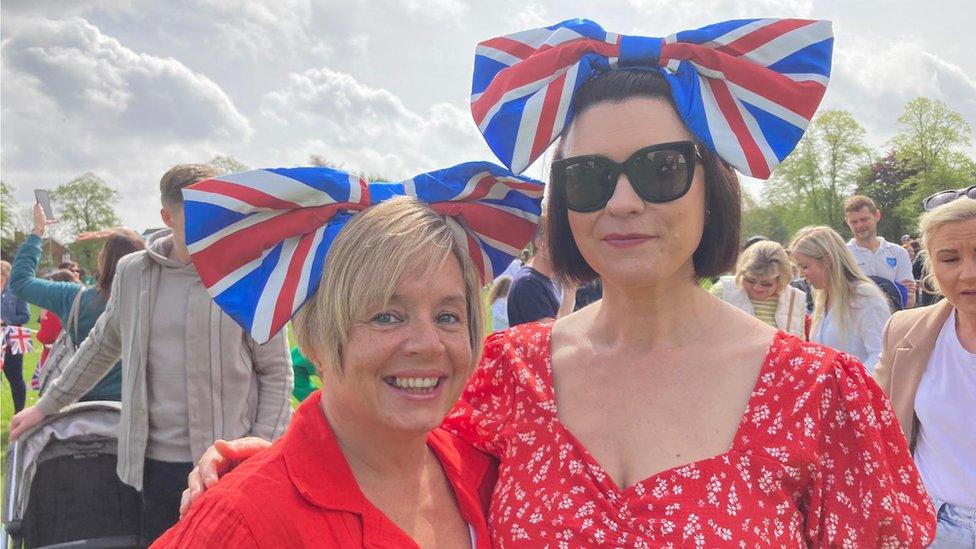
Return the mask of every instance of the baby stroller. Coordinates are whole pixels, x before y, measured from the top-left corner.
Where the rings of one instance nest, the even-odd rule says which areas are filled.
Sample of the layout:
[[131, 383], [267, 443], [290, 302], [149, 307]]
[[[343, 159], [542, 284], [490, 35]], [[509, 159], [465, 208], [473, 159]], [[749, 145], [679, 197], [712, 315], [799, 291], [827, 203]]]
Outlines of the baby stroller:
[[121, 404], [117, 402], [93, 401], [74, 404], [47, 418], [34, 429], [25, 433], [10, 446], [5, 474], [3, 547], [52, 548], [117, 548], [140, 547], [141, 511], [142, 507], [139, 493], [119, 480], [116, 474], [117, 436]]

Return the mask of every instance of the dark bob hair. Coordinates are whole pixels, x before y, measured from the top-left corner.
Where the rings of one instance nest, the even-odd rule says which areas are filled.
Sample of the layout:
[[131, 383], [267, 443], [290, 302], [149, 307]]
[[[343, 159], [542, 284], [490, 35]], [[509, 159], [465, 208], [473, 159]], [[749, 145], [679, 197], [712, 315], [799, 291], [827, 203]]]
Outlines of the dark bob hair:
[[[734, 269], [738, 253], [741, 222], [741, 199], [738, 179], [733, 169], [706, 146], [697, 143], [702, 158], [701, 165], [705, 172], [706, 214], [702, 237], [693, 257], [696, 278], [717, 277]], [[574, 118], [590, 106], [606, 102], [617, 103], [633, 98], [660, 98], [674, 107], [669, 85], [658, 72], [631, 70], [612, 70], [597, 76], [580, 87], [574, 98]], [[561, 280], [584, 284], [599, 277], [581, 254], [570, 229], [565, 198], [554, 192], [549, 197], [546, 219], [549, 248], [555, 274]], [[557, 145], [553, 160], [563, 158], [563, 138], [569, 128], [567, 127]]]

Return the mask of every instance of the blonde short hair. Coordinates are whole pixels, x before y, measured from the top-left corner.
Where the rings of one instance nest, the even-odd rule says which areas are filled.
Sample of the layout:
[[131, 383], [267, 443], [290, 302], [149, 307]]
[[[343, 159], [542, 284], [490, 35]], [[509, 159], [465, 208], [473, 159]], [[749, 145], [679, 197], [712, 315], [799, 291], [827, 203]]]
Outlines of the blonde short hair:
[[318, 290], [293, 319], [293, 327], [300, 351], [321, 369], [328, 365], [341, 372], [344, 348], [353, 323], [365, 321], [368, 314], [389, 302], [403, 277], [416, 274], [418, 267], [426, 273], [438, 268], [452, 257], [458, 261], [463, 276], [467, 306], [467, 320], [474, 364], [480, 359], [484, 326], [484, 316], [478, 271], [468, 255], [462, 229], [453, 219], [442, 216], [412, 197], [398, 197], [371, 207], [356, 215], [337, 235], [328, 253]]
[[920, 218], [919, 225], [923, 247], [927, 250], [925, 262], [925, 269], [926, 273], [932, 273], [932, 254], [930, 248], [931, 240], [935, 232], [947, 224], [968, 221], [976, 218], [976, 200], [963, 197], [938, 207], [931, 211], [927, 212]]
[[736, 284], [741, 286], [743, 278], [750, 275], [757, 277], [766, 277], [772, 274], [778, 275], [778, 287], [777, 294], [781, 294], [785, 290], [792, 278], [791, 262], [783, 246], [777, 242], [768, 240], [755, 243], [742, 252], [737, 263], [735, 279]]

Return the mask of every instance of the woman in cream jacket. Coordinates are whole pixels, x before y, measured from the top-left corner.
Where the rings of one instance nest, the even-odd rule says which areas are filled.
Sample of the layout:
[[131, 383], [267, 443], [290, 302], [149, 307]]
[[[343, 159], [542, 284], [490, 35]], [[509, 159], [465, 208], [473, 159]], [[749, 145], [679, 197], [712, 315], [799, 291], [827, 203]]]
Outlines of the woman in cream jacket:
[[920, 224], [929, 270], [946, 299], [931, 306], [895, 313], [885, 328], [883, 350], [874, 378], [891, 398], [897, 416], [938, 514], [938, 530], [934, 547], [976, 547], [976, 416], [972, 413], [976, 404], [976, 200], [961, 198], [937, 208], [922, 217]]
[[804, 329], [806, 306], [806, 293], [789, 285], [792, 275], [790, 260], [782, 245], [774, 241], [764, 240], [749, 246], [741, 255], [738, 261], [735, 276], [722, 276], [711, 289], [712, 294], [775, 327], [804, 339]]

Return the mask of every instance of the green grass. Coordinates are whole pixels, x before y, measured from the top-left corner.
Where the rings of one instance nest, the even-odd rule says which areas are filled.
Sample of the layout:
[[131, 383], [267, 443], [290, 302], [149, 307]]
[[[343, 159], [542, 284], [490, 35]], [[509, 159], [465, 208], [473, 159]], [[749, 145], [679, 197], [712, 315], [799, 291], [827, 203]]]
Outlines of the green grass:
[[[6, 455], [10, 420], [14, 414], [14, 407], [9, 384], [4, 376], [2, 383], [3, 387], [0, 393], [0, 461], [3, 465], [2, 471], [6, 471]], [[24, 378], [28, 388], [26, 406], [33, 405], [37, 398], [37, 392], [30, 389], [30, 380], [36, 368], [40, 356], [42, 345], [34, 339], [34, 351], [26, 354], [23, 363]], [[24, 326], [33, 330], [38, 330], [38, 318], [42, 309], [30, 304], [30, 311], [31, 321]]]

